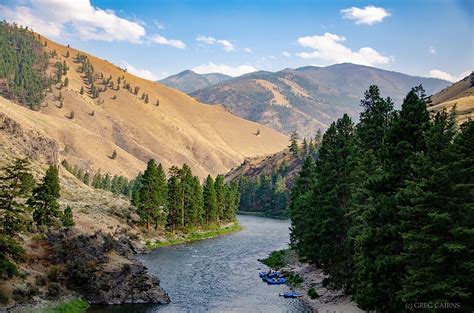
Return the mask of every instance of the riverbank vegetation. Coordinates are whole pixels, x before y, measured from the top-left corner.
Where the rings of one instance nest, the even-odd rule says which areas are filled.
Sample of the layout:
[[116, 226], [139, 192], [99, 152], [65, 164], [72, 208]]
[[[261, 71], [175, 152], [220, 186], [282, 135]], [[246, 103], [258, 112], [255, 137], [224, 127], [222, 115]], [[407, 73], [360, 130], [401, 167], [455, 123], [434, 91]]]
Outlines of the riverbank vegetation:
[[78, 313], [85, 312], [89, 305], [84, 299], [80, 298], [74, 298], [74, 299], [63, 301], [44, 309], [43, 309], [38, 312], [43, 313]]
[[200, 240], [207, 239], [219, 236], [228, 234], [242, 230], [242, 226], [240, 226], [236, 221], [227, 226], [216, 227], [215, 229], [211, 229], [194, 231], [189, 233], [175, 234], [168, 232], [165, 235], [165, 240], [147, 241], [146, 244], [147, 248], [153, 249], [165, 246], [173, 245]]
[[329, 276], [326, 283], [334, 288], [344, 288], [362, 309], [389, 312], [403, 312], [407, 303], [446, 303], [457, 304], [467, 312], [474, 308], [473, 298], [474, 217], [473, 204], [474, 170], [474, 121], [469, 121], [457, 128], [455, 113], [439, 112], [432, 116], [427, 110], [427, 99], [421, 87], [413, 88], [407, 95], [399, 111], [394, 110], [392, 100], [383, 99], [377, 86], [370, 86], [361, 104], [364, 109], [356, 126], [347, 115], [332, 123], [324, 135], [317, 159], [307, 158], [291, 192], [290, 213], [292, 222], [291, 235], [292, 245], [305, 260], [322, 267]]

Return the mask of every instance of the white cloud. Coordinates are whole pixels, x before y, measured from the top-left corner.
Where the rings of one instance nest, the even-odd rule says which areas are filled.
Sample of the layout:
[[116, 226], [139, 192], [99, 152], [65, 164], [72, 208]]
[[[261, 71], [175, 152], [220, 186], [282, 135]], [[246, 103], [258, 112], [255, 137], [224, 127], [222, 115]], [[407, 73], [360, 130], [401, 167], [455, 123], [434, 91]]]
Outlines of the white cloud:
[[304, 52], [296, 53], [297, 56], [306, 59], [310, 59], [314, 58], [322, 60], [328, 63], [339, 63], [348, 62], [358, 64], [371, 66], [377, 64], [385, 64], [390, 63], [394, 58], [382, 55], [371, 47], [365, 47], [361, 48], [357, 51], [354, 51], [340, 43], [346, 41], [345, 37], [330, 33], [326, 33], [321, 36], [310, 36], [298, 38], [298, 42], [301, 46], [314, 49], [312, 52]]
[[136, 68], [127, 62], [122, 60], [121, 63], [124, 68], [128, 70], [126, 71], [132, 74], [148, 80], [155, 81], [159, 79], [159, 77], [155, 75], [150, 71], [145, 69], [140, 69]]
[[196, 39], [197, 41], [205, 43], [211, 45], [221, 45], [225, 51], [230, 52], [235, 50], [235, 48], [233, 44], [229, 41], [224, 39], [219, 40], [213, 37], [209, 36], [205, 36], [199, 35]]
[[285, 57], [290, 57], [291, 55], [289, 52], [285, 51], [281, 54]]
[[256, 71], [256, 69], [249, 65], [242, 65], [234, 67], [228, 65], [222, 64], [216, 64], [212, 62], [207, 63], [209, 64], [203, 64], [193, 68], [193, 71], [200, 74], [215, 73], [220, 73], [235, 77], [235, 76], [239, 76], [248, 73]]
[[156, 27], [160, 30], [164, 30], [165, 29], [165, 25], [162, 23], [156, 20], [154, 20], [154, 23]]
[[10, 22], [15, 22], [21, 25], [29, 27], [38, 32], [47, 36], [56, 37], [77, 36], [82, 39], [87, 40], [118, 41], [128, 41], [134, 43], [140, 43], [146, 34], [144, 27], [137, 22], [122, 18], [116, 15], [114, 11], [107, 9], [102, 9], [92, 6], [89, 0], [64, 0], [60, 1], [48, 0], [26, 0], [21, 2], [23, 4], [9, 7], [0, 4], [0, 19], [4, 19]]
[[268, 59], [272, 60], [276, 60], [276, 57], [272, 55], [271, 55], [267, 57], [269, 58]]
[[429, 49], [430, 54], [435, 55], [437, 54], [437, 50], [434, 48], [436, 47], [430, 46]]
[[379, 7], [371, 6], [367, 6], [362, 9], [361, 8], [353, 7], [341, 10], [344, 19], [354, 20], [356, 24], [363, 24], [372, 25], [381, 22], [386, 17], [391, 15], [386, 9]]
[[252, 49], [248, 48], [245, 48], [244, 51], [248, 53], [252, 53], [253, 52]]
[[158, 34], [155, 34], [154, 36], [150, 38], [154, 43], [162, 45], [167, 45], [176, 48], [181, 49], [185, 49], [186, 47], [185, 43], [180, 40], [172, 39], [168, 39]]
[[437, 78], [450, 81], [451, 82], [456, 82], [461, 80], [467, 76], [472, 72], [468, 71], [465, 71], [461, 73], [458, 75], [452, 75], [448, 73], [437, 69], [434, 69], [429, 72], [429, 76], [433, 78]]

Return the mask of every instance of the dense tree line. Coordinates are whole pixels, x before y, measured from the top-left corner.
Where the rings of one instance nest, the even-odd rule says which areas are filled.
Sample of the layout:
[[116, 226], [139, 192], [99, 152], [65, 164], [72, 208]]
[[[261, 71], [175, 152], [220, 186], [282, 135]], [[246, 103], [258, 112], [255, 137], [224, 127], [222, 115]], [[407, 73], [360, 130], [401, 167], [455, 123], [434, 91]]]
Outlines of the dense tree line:
[[15, 24], [9, 24], [6, 22], [0, 22], [0, 93], [3, 97], [17, 101], [21, 104], [32, 109], [38, 109], [45, 96], [45, 91], [51, 84], [51, 80], [46, 74], [49, 59], [38, 39], [29, 29], [20, 27]]
[[24, 251], [21, 242], [21, 234], [28, 232], [42, 232], [61, 225], [67, 227], [73, 226], [74, 222], [71, 208], [67, 207], [64, 212], [60, 210], [58, 201], [60, 194], [60, 186], [57, 167], [51, 166], [47, 169], [46, 173], [40, 182], [36, 183], [31, 173], [28, 160], [24, 159], [17, 159], [0, 169], [0, 279], [7, 279], [19, 274], [16, 264], [23, 259]]
[[154, 160], [150, 160], [145, 171], [135, 179], [132, 191], [132, 204], [136, 206], [142, 222], [148, 228], [165, 228], [173, 232], [178, 230], [186, 232], [195, 228], [206, 228], [234, 221], [236, 209], [238, 208], [239, 196], [238, 187], [236, 183], [224, 184], [223, 176], [218, 175], [215, 180], [209, 175], [202, 186], [199, 178], [193, 175], [189, 166], [185, 164], [180, 168], [174, 166], [170, 168], [168, 179], [161, 164], [156, 164]]
[[370, 86], [361, 104], [364, 109], [356, 126], [347, 115], [332, 123], [324, 135], [317, 159], [307, 158], [291, 192], [290, 213], [292, 221], [291, 242], [302, 257], [323, 267], [330, 276], [325, 283], [335, 287], [344, 288], [362, 309], [386, 312], [401, 312], [406, 310], [405, 303], [457, 303], [465, 311], [473, 310], [474, 270], [472, 263], [474, 255], [474, 150], [474, 122], [469, 121], [458, 128], [455, 121], [455, 113], [439, 112], [431, 118], [427, 109], [427, 100], [421, 87], [413, 88], [405, 98], [400, 111], [395, 111], [391, 100], [382, 98], [376, 86]]

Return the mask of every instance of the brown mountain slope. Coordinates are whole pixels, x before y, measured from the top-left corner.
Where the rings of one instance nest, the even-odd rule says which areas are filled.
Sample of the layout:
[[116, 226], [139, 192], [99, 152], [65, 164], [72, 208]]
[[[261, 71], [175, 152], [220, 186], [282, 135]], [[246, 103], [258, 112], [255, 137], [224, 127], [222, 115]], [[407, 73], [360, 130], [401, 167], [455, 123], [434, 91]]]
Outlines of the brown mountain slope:
[[308, 66], [295, 69], [287, 69], [277, 72], [260, 71], [233, 78], [194, 92], [189, 94], [205, 103], [216, 104], [222, 104], [233, 113], [244, 118], [258, 122], [284, 133], [290, 133], [296, 130], [305, 137], [314, 136], [318, 128], [325, 129], [334, 121], [345, 113], [356, 119], [361, 109], [360, 104], [361, 97], [371, 84], [379, 85], [382, 95], [391, 97], [397, 107], [399, 107], [407, 93], [413, 87], [422, 84], [428, 95], [433, 94], [450, 84], [446, 81], [432, 78], [418, 77], [408, 75], [355, 64], [344, 63], [323, 67]]
[[[66, 62], [69, 69], [66, 76], [69, 80], [69, 85], [60, 90], [53, 86], [52, 92], [47, 95], [40, 112], [34, 112], [9, 102], [4, 99], [0, 100], [0, 111], [27, 128], [34, 128], [45, 133], [59, 143], [60, 159], [66, 159], [73, 164], [79, 164], [83, 168], [131, 177], [144, 168], [148, 159], [153, 158], [167, 167], [188, 163], [197, 175], [202, 177], [208, 174], [224, 173], [247, 157], [277, 152], [287, 145], [287, 137], [275, 131], [258, 124], [233, 116], [220, 106], [212, 106], [199, 103], [192, 98], [178, 91], [154, 82], [142, 79], [126, 72], [110, 63], [72, 48], [66, 47], [40, 37], [41, 42], [47, 41], [46, 51], [57, 51], [57, 56], [50, 61], [51, 67], [56, 62]], [[109, 88], [96, 99], [90, 98], [88, 85], [84, 81], [84, 75], [79, 70], [80, 64], [74, 60], [77, 53], [87, 56], [94, 68], [95, 75], [102, 74], [104, 78], [112, 77], [112, 81], [116, 84], [118, 76], [123, 78], [120, 90]], [[137, 96], [123, 88], [123, 81], [140, 88]], [[149, 103], [145, 103], [140, 97], [143, 92], [149, 95]], [[58, 99], [60, 91], [64, 100], [62, 108]], [[95, 84], [101, 88], [101, 79], [97, 78]], [[115, 149], [117, 153], [117, 159], [110, 158]], [[260, 136], [253, 135], [260, 128]], [[80, 95], [81, 86], [86, 91]], [[159, 106], [154, 105], [159, 99]], [[66, 58], [67, 51], [70, 56]]]
[[437, 93], [431, 97], [430, 111], [437, 111], [445, 109], [443, 108], [449, 109], [455, 106], [458, 114], [458, 122], [461, 123], [469, 119], [474, 119], [474, 73], [471, 73], [470, 75]]

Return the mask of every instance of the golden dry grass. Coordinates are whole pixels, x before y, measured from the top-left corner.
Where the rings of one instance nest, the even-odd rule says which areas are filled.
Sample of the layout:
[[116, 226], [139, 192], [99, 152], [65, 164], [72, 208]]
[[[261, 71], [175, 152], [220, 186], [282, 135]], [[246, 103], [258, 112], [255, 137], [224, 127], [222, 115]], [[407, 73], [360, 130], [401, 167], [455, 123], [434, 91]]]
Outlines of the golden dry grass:
[[[60, 158], [93, 170], [132, 177], [145, 167], [146, 162], [152, 157], [166, 167], [188, 163], [195, 173], [201, 177], [211, 174], [224, 173], [247, 157], [277, 152], [286, 146], [288, 140], [285, 135], [256, 123], [245, 120], [232, 115], [219, 106], [213, 106], [200, 103], [185, 94], [155, 82], [140, 78], [126, 72], [109, 62], [80, 51], [56, 43], [42, 37], [41, 41], [48, 40], [47, 51], [55, 50], [58, 55], [52, 63], [65, 60], [70, 69], [67, 74], [69, 85], [61, 90], [53, 87], [53, 92], [49, 93], [39, 113], [28, 110], [1, 99], [0, 110], [26, 128], [34, 128], [45, 133], [60, 144]], [[118, 91], [108, 88], [106, 92], [100, 93], [99, 99], [92, 99], [88, 94], [88, 88], [78, 70], [79, 64], [74, 62], [74, 56], [78, 53], [87, 55], [97, 73], [102, 73], [106, 79], [111, 76], [115, 84], [118, 77], [123, 77], [132, 87], [139, 86], [140, 90], [137, 96], [122, 88]], [[151, 101], [147, 104], [139, 98], [143, 92], [148, 94]], [[57, 97], [60, 91], [65, 100], [61, 109]], [[114, 161], [110, 157], [115, 149], [118, 157]], [[69, 119], [70, 111], [74, 111], [74, 119]], [[85, 88], [85, 93], [80, 95], [81, 86]], [[253, 135], [260, 128], [260, 136]], [[64, 58], [68, 50], [71, 57]], [[97, 80], [96, 85], [103, 87]], [[154, 105], [159, 100], [159, 106]]]

